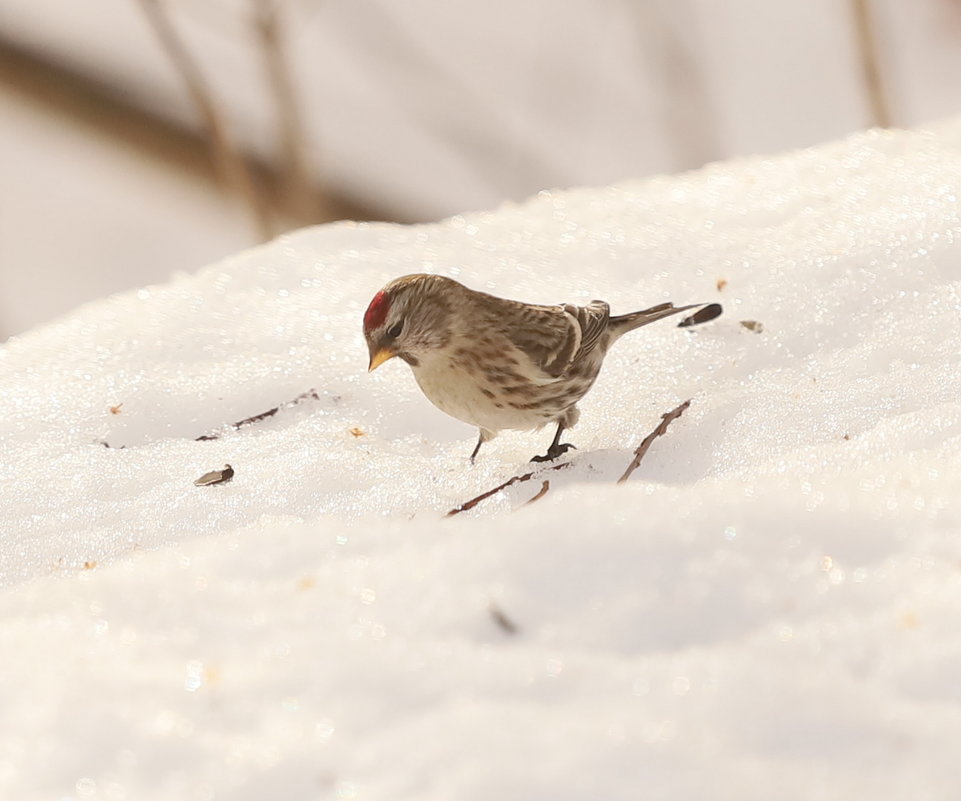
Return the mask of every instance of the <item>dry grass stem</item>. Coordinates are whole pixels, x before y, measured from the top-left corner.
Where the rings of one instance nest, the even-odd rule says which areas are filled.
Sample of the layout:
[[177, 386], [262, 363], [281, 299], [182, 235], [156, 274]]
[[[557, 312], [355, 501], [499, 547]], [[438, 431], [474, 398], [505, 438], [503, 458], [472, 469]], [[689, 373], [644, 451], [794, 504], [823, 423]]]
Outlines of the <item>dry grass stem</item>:
[[[634, 458], [617, 483], [624, 483], [638, 467], [655, 439], [665, 434], [671, 423], [682, 415], [690, 405], [691, 401], [687, 400], [676, 408], [664, 414], [660, 423], [641, 443], [634, 451]], [[447, 512], [445, 516], [450, 517], [471, 509], [492, 496], [515, 484], [525, 482], [546, 472], [564, 469], [571, 466], [572, 462], [564, 462], [544, 469], [514, 476], [495, 487], [469, 500]], [[544, 480], [541, 488], [525, 505], [533, 503], [543, 497], [550, 489], [550, 481]]]
[[684, 413], [692, 401], [687, 400], [672, 411], [663, 414], [661, 422], [641, 443], [635, 450], [633, 459], [624, 473], [618, 480], [618, 484], [626, 482], [639, 465], [653, 442], [656, 438], [665, 434], [670, 424]]
[[[570, 466], [571, 462], [564, 462], [559, 464], [551, 466], [545, 469], [533, 471], [522, 475], [514, 476], [501, 484], [469, 500], [449, 511], [445, 516], [450, 517], [473, 508], [483, 501], [495, 495], [513, 484], [520, 483], [531, 480], [534, 476], [549, 471], [554, 471], [564, 469]], [[538, 495], [543, 495], [547, 490], [543, 487]]]
[[[239, 421], [229, 424], [230, 428], [235, 430], [255, 423], [260, 422], [273, 416], [282, 408], [288, 408], [299, 404], [308, 399], [320, 400], [316, 390], [312, 389], [299, 395], [290, 401]], [[206, 441], [219, 439], [221, 435], [216, 433], [198, 436], [194, 441]]]
[[527, 501], [526, 501], [524, 505], [529, 505], [539, 500], [546, 495], [550, 488], [550, 484], [549, 480], [544, 480], [541, 489], [532, 497]]
[[181, 78], [207, 133], [215, 162], [226, 186], [240, 197], [248, 208], [260, 239], [265, 240], [271, 238], [273, 231], [265, 205], [258, 193], [247, 164], [229, 136], [225, 114], [218, 104], [197, 64], [171, 21], [163, 0], [138, 0], [163, 49]]
[[314, 222], [330, 217], [330, 211], [321, 209], [318, 195], [311, 179], [310, 162], [302, 115], [285, 50], [285, 30], [281, 13], [281, 3], [276, 0], [251, 0], [254, 28], [274, 106], [277, 135], [280, 147], [281, 167], [284, 180], [282, 188], [286, 197], [286, 206], [302, 221]]
[[874, 29], [869, 0], [851, 0], [852, 12], [854, 19], [858, 50], [861, 64], [862, 78], [867, 95], [874, 125], [884, 128], [890, 127], [891, 121], [889, 107], [882, 80], [878, 55], [877, 41]]

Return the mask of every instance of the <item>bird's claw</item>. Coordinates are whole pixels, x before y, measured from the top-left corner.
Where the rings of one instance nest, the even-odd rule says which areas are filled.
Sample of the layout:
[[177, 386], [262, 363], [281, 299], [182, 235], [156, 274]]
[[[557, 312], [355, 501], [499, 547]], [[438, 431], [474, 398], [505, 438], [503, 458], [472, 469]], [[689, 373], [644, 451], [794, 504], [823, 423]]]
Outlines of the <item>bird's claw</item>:
[[555, 460], [564, 454], [569, 450], [576, 448], [572, 443], [565, 443], [551, 446], [545, 455], [534, 456], [529, 460], [532, 462], [546, 462]]

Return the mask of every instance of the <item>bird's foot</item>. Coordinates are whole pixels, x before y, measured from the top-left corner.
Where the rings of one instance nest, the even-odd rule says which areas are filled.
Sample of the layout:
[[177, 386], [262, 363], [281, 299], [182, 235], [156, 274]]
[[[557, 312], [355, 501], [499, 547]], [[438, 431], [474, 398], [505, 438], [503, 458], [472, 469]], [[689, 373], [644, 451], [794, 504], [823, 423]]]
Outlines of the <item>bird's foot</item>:
[[531, 462], [545, 462], [552, 461], [558, 458], [569, 450], [577, 448], [573, 444], [569, 443], [551, 445], [545, 455], [535, 456], [530, 459]]

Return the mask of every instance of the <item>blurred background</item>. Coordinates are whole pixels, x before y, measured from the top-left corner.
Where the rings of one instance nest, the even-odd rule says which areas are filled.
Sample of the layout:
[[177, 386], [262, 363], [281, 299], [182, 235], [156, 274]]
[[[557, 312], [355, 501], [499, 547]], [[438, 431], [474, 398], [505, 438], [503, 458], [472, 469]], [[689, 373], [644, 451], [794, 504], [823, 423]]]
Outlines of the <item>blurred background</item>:
[[91, 299], [191, 270], [291, 228], [343, 218], [415, 222], [519, 200], [544, 188], [594, 185], [693, 168], [714, 160], [812, 145], [871, 125], [910, 127], [961, 112], [961, 0], [403, 0], [0, 0], [0, 341]]

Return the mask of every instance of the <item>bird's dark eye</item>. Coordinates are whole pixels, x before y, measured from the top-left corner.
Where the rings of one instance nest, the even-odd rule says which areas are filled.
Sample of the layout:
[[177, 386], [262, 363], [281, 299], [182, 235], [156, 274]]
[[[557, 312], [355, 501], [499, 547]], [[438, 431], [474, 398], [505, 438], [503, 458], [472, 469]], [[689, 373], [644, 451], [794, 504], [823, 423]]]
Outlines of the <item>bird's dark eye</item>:
[[388, 337], [393, 338], [397, 338], [401, 333], [403, 329], [403, 321], [398, 321], [385, 330]]

